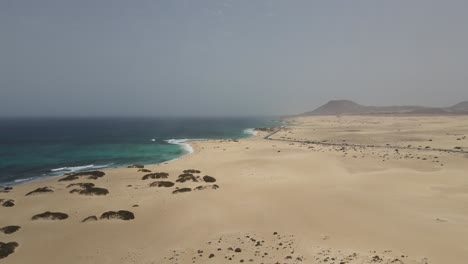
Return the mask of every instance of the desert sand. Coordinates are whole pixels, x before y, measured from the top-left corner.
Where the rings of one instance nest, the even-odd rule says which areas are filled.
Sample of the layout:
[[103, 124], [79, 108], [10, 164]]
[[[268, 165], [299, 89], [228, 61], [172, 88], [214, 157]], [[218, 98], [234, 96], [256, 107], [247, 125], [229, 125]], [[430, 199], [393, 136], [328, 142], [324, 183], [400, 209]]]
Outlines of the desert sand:
[[274, 132], [260, 131], [255, 137], [239, 140], [212, 140], [190, 142], [196, 152], [171, 162], [139, 168], [117, 168], [75, 177], [60, 177], [19, 185], [0, 193], [0, 228], [5, 227], [0, 233], [1, 263], [337, 263], [468, 263], [468, 152], [468, 116], [342, 116], [290, 118], [290, 124]]

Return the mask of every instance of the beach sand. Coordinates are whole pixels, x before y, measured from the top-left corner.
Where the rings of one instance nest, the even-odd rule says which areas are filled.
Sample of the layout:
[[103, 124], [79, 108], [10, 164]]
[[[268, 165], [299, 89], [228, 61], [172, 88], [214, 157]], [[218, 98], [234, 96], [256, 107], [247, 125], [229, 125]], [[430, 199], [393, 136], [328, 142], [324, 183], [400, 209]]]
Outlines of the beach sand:
[[[212, 140], [190, 142], [196, 152], [164, 164], [145, 166], [149, 171], [169, 173], [168, 179], [164, 179], [164, 174], [153, 175], [156, 179], [141, 180], [147, 173], [135, 168], [107, 169], [104, 176], [92, 179], [82, 176], [73, 181], [59, 181], [62, 177], [14, 186], [12, 191], [0, 193], [0, 205], [10, 200], [15, 205], [10, 207], [0, 206], [0, 226], [20, 226], [19, 230], [10, 234], [0, 233], [0, 243], [15, 242], [19, 245], [8, 244], [15, 252], [1, 259], [0, 263], [337, 263], [468, 263], [468, 154], [462, 151], [468, 151], [468, 118], [464, 116], [429, 117], [345, 116], [290, 118], [291, 124], [271, 135], [261, 130], [255, 137], [239, 140]], [[133, 213], [135, 219], [99, 219], [103, 212], [125, 210]], [[47, 211], [67, 214], [66, 220], [31, 219], [36, 215]], [[197, 169], [202, 173], [192, 173], [197, 181], [175, 182], [186, 169]], [[73, 183], [92, 183], [109, 191], [76, 186], [66, 187]], [[171, 187], [150, 187], [155, 181], [169, 181], [176, 184]], [[26, 196], [30, 191], [47, 186], [52, 192], [43, 191]], [[205, 174], [214, 177], [217, 182], [204, 182]], [[172, 193], [177, 188], [192, 188], [189, 192]], [[81, 223], [88, 216], [96, 216], [98, 220]], [[88, 190], [104, 195], [84, 195]], [[6, 244], [0, 245], [1, 251], [6, 252]], [[123, 213], [123, 217], [132, 218], [130, 213]], [[194, 190], [199, 186], [208, 186], [202, 190]]]

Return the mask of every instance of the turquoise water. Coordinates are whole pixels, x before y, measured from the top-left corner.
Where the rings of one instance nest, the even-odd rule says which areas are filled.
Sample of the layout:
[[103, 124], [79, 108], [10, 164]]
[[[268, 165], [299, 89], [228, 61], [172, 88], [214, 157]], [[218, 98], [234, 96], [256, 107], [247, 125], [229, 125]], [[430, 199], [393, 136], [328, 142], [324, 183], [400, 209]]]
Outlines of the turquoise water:
[[175, 159], [189, 152], [190, 148], [183, 142], [188, 139], [239, 138], [248, 137], [252, 135], [248, 128], [280, 125], [271, 118], [91, 118], [56, 119], [0, 119], [0, 184], [7, 185], [58, 175], [70, 172], [125, 166], [136, 163], [143, 164], [153, 164]]

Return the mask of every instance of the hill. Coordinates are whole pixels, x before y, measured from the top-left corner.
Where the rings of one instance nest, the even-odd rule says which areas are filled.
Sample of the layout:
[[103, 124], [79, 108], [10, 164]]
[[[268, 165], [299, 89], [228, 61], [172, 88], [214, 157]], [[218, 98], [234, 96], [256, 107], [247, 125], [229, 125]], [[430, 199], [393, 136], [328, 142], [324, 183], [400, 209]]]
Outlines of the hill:
[[448, 108], [449, 110], [457, 112], [468, 112], [468, 101], [465, 101], [461, 102], [455, 105]]
[[333, 100], [320, 107], [312, 111], [301, 114], [304, 115], [351, 115], [374, 114], [386, 114], [399, 113], [408, 113], [414, 111], [423, 109], [425, 107], [413, 106], [367, 106], [361, 105], [349, 100]]
[[355, 115], [378, 114], [420, 114], [424, 115], [451, 114], [468, 114], [468, 101], [462, 102], [450, 107], [444, 108], [417, 106], [364, 106], [349, 100], [332, 100], [312, 111], [301, 114], [301, 116], [318, 115]]

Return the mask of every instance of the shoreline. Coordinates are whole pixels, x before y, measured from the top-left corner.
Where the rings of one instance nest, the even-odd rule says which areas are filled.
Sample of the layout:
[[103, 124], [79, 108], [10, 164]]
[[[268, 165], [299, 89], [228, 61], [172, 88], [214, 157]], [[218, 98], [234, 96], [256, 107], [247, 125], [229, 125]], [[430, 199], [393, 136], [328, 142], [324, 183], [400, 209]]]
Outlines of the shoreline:
[[[119, 166], [111, 166], [114, 164], [110, 164], [103, 168], [102, 165], [97, 165], [98, 168], [87, 170], [87, 169], [71, 171], [56, 175], [45, 175], [37, 177], [32, 177], [25, 179], [16, 179], [11, 182], [0, 183], [0, 189], [6, 187], [12, 187], [25, 184], [44, 181], [49, 179], [53, 179], [76, 173], [99, 170], [104, 171], [122, 168], [126, 168], [132, 164], [123, 165]], [[183, 157], [187, 155], [193, 154], [195, 151], [189, 142], [201, 141], [214, 140], [225, 140], [222, 138], [214, 138], [206, 139], [202, 138], [196, 139], [184, 138], [186, 139], [172, 139], [162, 140], [169, 144], [178, 145], [180, 149], [186, 152], [180, 155], [180, 156], [173, 159], [162, 161], [158, 163], [142, 164], [145, 166], [150, 166], [162, 164], [178, 160]], [[255, 128], [247, 128], [242, 131], [243, 134], [248, 135], [247, 137], [231, 138], [230, 139], [242, 140], [243, 139], [254, 137], [258, 134]], [[73, 166], [76, 167], [85, 167], [90, 166], [94, 167], [96, 165], [83, 165], [81, 166]], [[48, 173], [52, 173], [55, 169], [51, 169]], [[254, 131], [252, 132], [247, 132], [249, 130]]]

